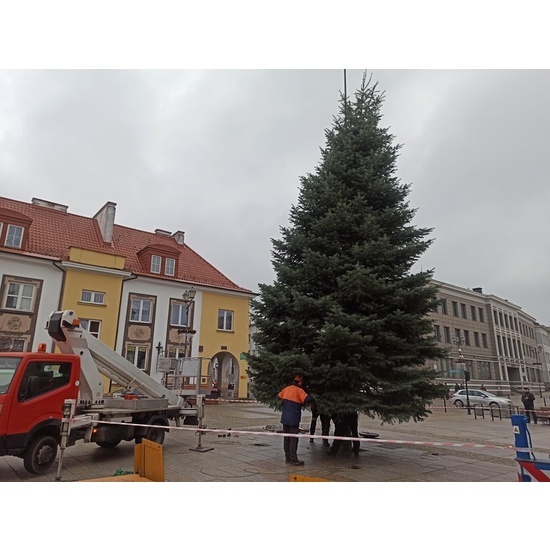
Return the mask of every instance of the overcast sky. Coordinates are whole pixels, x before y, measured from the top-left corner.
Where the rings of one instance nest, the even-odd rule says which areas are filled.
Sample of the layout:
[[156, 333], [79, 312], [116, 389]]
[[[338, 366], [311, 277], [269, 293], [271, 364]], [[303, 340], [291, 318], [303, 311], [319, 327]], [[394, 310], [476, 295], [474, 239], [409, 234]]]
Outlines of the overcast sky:
[[[343, 85], [343, 70], [209, 70], [15, 71], [0, 71], [0, 187], [2, 195], [27, 202], [36, 197], [65, 204], [71, 213], [92, 217], [108, 200], [117, 203], [116, 223], [145, 230], [185, 231], [187, 244], [237, 284], [257, 292], [257, 284], [273, 282], [270, 239], [280, 237], [279, 227], [287, 225], [290, 206], [296, 203], [300, 177], [314, 170], [320, 160], [320, 147], [325, 145], [324, 130], [331, 126]], [[550, 70], [372, 70], [373, 78], [385, 92], [382, 122], [403, 146], [397, 170], [402, 182], [411, 184], [410, 203], [417, 210], [414, 225], [433, 228], [435, 242], [416, 267], [435, 270], [435, 278], [464, 288], [477, 287], [519, 305], [543, 324], [550, 324], [550, 261], [547, 241], [550, 161]], [[349, 93], [359, 86], [363, 70], [347, 70]]]

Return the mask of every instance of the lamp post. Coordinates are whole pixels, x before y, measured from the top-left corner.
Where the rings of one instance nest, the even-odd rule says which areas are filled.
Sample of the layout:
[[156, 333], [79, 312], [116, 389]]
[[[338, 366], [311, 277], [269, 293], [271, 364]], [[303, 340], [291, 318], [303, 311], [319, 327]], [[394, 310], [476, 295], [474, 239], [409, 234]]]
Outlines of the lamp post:
[[[542, 377], [542, 362], [540, 362], [540, 355], [542, 351], [543, 347], [543, 346], [539, 344], [534, 350], [537, 357], [537, 362], [532, 364], [534, 365], [532, 366], [538, 366], [539, 368], [539, 374], [538, 378]], [[539, 395], [542, 399], [542, 389], [541, 380], [539, 379], [538, 382], [539, 391]]]
[[182, 295], [186, 313], [186, 325], [185, 329], [179, 329], [178, 333], [184, 333], [184, 348], [186, 357], [190, 356], [190, 351], [189, 349], [191, 342], [189, 335], [196, 332], [190, 329], [189, 314], [190, 309], [194, 301], [196, 295], [196, 291], [192, 286], [190, 289], [185, 291]]
[[159, 361], [163, 354], [163, 347], [161, 342], [159, 340], [158, 344], [155, 349], [157, 350], [157, 368], [158, 366]]
[[467, 407], [467, 411], [470, 416], [471, 414], [470, 402], [469, 398], [468, 383], [470, 379], [470, 372], [465, 369], [466, 365], [462, 351], [461, 346], [465, 341], [463, 337], [458, 337], [453, 340], [457, 346], [458, 358], [456, 362], [459, 366], [458, 368], [462, 370], [465, 384], [466, 395]]

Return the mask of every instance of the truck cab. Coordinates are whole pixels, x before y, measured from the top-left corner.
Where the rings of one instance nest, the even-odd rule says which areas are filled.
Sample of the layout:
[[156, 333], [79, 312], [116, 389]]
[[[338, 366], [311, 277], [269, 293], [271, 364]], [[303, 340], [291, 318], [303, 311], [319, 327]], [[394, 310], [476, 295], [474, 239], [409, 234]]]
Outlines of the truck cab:
[[50, 467], [56, 456], [59, 439], [63, 402], [68, 399], [77, 399], [80, 382], [80, 358], [73, 354], [51, 354], [43, 352], [28, 352], [26, 353], [1, 353], [0, 358], [0, 456], [7, 455], [19, 456], [23, 458], [25, 467], [30, 472], [41, 473]]
[[[51, 312], [46, 327], [60, 353], [46, 353], [46, 344], [40, 344], [37, 352], [16, 353], [0, 352], [0, 456], [9, 455], [23, 458], [25, 468], [28, 472], [37, 474], [45, 472], [55, 460], [61, 437], [61, 428], [64, 402], [75, 402], [78, 424], [69, 429], [70, 435], [64, 444], [73, 445], [79, 440], [93, 442], [102, 447], [113, 448], [123, 440], [140, 442], [143, 437], [161, 445], [172, 421], [179, 427], [182, 423], [196, 425], [200, 407], [198, 403], [200, 372], [194, 373], [197, 385], [195, 389], [173, 391], [162, 385], [82, 328], [73, 310]], [[124, 389], [124, 395], [106, 395], [103, 390], [102, 374]]]

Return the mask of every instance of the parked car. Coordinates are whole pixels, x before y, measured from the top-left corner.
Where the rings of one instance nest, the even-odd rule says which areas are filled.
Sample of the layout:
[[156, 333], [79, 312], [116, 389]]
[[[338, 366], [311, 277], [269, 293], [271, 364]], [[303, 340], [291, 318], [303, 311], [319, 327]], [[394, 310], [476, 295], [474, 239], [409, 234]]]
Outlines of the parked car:
[[513, 405], [512, 401], [508, 398], [497, 396], [485, 391], [469, 389], [467, 390], [463, 389], [454, 393], [451, 399], [452, 404], [457, 407], [463, 407], [467, 405], [468, 397], [469, 397], [470, 406], [479, 405], [486, 407], [509, 407]]

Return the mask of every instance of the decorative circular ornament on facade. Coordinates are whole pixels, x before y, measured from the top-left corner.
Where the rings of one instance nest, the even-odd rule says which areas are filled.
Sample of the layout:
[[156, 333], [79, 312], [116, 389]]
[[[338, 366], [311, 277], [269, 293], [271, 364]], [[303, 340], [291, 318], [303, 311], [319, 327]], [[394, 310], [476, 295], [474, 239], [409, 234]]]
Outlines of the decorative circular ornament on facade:
[[20, 318], [16, 316], [14, 316], [9, 319], [7, 323], [7, 328], [12, 331], [16, 331], [20, 329], [22, 324], [22, 322]]

